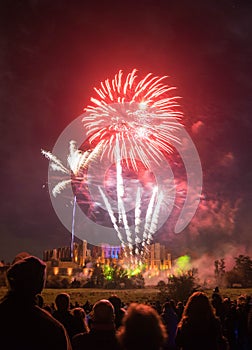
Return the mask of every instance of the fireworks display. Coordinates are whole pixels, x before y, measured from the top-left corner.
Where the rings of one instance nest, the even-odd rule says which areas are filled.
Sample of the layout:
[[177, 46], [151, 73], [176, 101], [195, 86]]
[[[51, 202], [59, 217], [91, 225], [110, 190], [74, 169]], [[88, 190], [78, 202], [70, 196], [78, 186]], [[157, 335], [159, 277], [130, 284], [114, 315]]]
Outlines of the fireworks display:
[[[136, 69], [124, 77], [121, 70], [111, 81], [107, 80], [98, 88], [94, 88], [99, 98], [91, 98], [92, 105], [86, 108], [83, 123], [88, 135], [90, 144], [98, 145], [102, 143], [101, 159], [108, 158], [115, 164], [116, 198], [117, 202], [115, 214], [104, 191], [99, 189], [111, 220], [123, 247], [127, 245], [129, 249], [129, 254], [133, 256], [133, 248], [135, 253], [144, 256], [158, 227], [158, 222], [164, 195], [163, 189], [159, 186], [155, 177], [152, 181], [148, 180], [149, 192], [148, 200], [143, 203], [144, 192], [143, 183], [139, 177], [139, 164], [147, 171], [154, 171], [165, 162], [165, 154], [172, 152], [173, 145], [180, 142], [174, 131], [181, 128], [180, 120], [182, 115], [177, 101], [179, 97], [171, 95], [175, 88], [164, 84], [166, 76], [160, 77], [154, 76], [150, 73], [141, 80], [137, 81]], [[131, 169], [136, 173], [138, 182], [135, 188], [135, 193], [127, 198], [129, 184], [123, 175], [123, 168]], [[129, 223], [130, 210], [126, 209], [127, 200], [131, 201], [135, 210], [133, 214], [134, 224]], [[124, 241], [119, 227], [123, 227], [126, 237]], [[140, 249], [139, 242], [143, 242]]]
[[[164, 221], [163, 217], [168, 217], [173, 207], [175, 195], [175, 187], [171, 170], [167, 164], [167, 156], [172, 152], [174, 145], [180, 145], [180, 140], [177, 131], [183, 129], [180, 121], [182, 117], [178, 102], [178, 97], [172, 95], [175, 88], [164, 84], [166, 76], [158, 77], [149, 74], [141, 80], [137, 81], [136, 69], [124, 77], [121, 70], [111, 81], [107, 80], [98, 88], [94, 88], [99, 98], [91, 98], [92, 105], [86, 107], [82, 120], [87, 138], [78, 146], [76, 141], [70, 141], [69, 152], [67, 159], [67, 167], [53, 153], [41, 151], [50, 161], [50, 168], [67, 176], [52, 187], [52, 193], [54, 197], [63, 191], [70, 184], [73, 192], [72, 231], [72, 243], [74, 237], [76, 209], [77, 205], [87, 217], [95, 223], [112, 228], [125, 252], [125, 256], [133, 264], [136, 254], [143, 260], [147, 256], [149, 247], [157, 230]], [[101, 243], [105, 239], [101, 236]]]

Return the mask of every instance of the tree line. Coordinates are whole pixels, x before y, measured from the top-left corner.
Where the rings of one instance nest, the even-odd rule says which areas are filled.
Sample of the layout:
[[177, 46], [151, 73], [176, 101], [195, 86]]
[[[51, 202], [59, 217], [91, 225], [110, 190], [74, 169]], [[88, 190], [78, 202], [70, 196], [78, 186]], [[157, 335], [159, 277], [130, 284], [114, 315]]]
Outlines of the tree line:
[[234, 258], [235, 262], [234, 267], [230, 270], [226, 272], [225, 260], [224, 258], [217, 260], [215, 260], [214, 265], [215, 266], [214, 273], [216, 281], [216, 284], [222, 287], [226, 287], [230, 288], [236, 285], [241, 287], [246, 288], [252, 287], [252, 261], [250, 257], [244, 255], [240, 255]]

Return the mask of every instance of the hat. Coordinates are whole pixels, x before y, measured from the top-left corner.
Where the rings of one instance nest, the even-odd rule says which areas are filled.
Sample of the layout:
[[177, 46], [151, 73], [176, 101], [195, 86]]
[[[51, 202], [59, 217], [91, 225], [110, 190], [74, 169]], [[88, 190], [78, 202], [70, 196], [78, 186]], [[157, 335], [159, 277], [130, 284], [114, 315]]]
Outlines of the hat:
[[15, 262], [7, 271], [7, 277], [9, 284], [11, 292], [19, 293], [23, 295], [35, 295], [41, 293], [44, 285], [46, 264], [35, 256], [28, 256]]

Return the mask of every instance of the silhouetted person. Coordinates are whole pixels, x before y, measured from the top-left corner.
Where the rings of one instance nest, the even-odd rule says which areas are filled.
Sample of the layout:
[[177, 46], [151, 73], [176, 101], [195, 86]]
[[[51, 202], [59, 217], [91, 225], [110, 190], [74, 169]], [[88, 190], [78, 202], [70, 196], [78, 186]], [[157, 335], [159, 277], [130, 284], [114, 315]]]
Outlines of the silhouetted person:
[[92, 304], [87, 300], [85, 304], [84, 303], [83, 308], [87, 315], [88, 314], [91, 312], [92, 308]]
[[194, 292], [188, 300], [183, 313], [182, 318], [178, 326], [176, 337], [176, 344], [180, 350], [215, 350], [226, 349], [226, 341], [222, 334], [220, 321], [215, 315], [208, 297], [203, 292]]
[[122, 308], [122, 303], [120, 298], [116, 295], [112, 295], [108, 300], [111, 302], [114, 308], [115, 316], [115, 325], [117, 330], [122, 324], [122, 320], [126, 312], [126, 310]]
[[80, 333], [80, 331], [76, 331], [75, 320], [74, 316], [73, 315], [70, 310], [70, 296], [66, 293], [61, 293], [56, 296], [55, 300], [56, 308], [57, 308], [53, 313], [53, 317], [59, 321], [61, 323], [62, 323], [67, 331], [70, 338], [71, 339], [75, 334]]
[[37, 294], [36, 297], [36, 304], [41, 308], [43, 308], [44, 302], [44, 300], [41, 294]]
[[236, 308], [237, 316], [237, 341], [238, 349], [241, 350], [248, 350], [249, 337], [248, 330], [248, 325], [249, 305], [249, 301], [246, 297], [242, 296], [240, 296], [237, 300], [237, 310]]
[[237, 330], [237, 317], [236, 304], [229, 299], [230, 298], [225, 298], [223, 301], [224, 315], [222, 327], [223, 333], [226, 338], [227, 338], [229, 345], [229, 350], [236, 350], [237, 348], [237, 334], [236, 336]]
[[83, 308], [79, 307], [75, 307], [75, 308], [71, 310], [71, 312], [73, 315], [74, 316], [74, 320], [75, 334], [82, 333], [88, 333], [89, 331], [89, 329], [86, 320], [86, 314]]
[[175, 338], [177, 329], [178, 321], [178, 317], [175, 311], [173, 306], [170, 302], [166, 302], [163, 306], [163, 311], [161, 315], [161, 317], [166, 328], [167, 334], [168, 334], [168, 338], [165, 344], [164, 349], [167, 350], [176, 350]]
[[12, 350], [69, 350], [71, 349], [69, 339], [63, 326], [50, 315], [36, 304], [36, 295], [41, 293], [44, 285], [45, 271], [46, 266], [42, 261], [35, 257], [31, 256], [15, 259], [16, 262], [11, 266], [7, 272], [7, 278], [9, 290], [7, 294], [0, 304], [0, 345], [1, 349]]
[[219, 288], [217, 285], [213, 290], [212, 298], [214, 294], [219, 294], [220, 293]]
[[181, 320], [184, 309], [184, 306], [182, 301], [180, 301], [177, 303], [176, 310], [176, 311], [178, 318], [179, 322]]
[[248, 320], [248, 331], [249, 345], [249, 349], [252, 349], [252, 301], [251, 299], [249, 305]]
[[219, 294], [219, 289], [220, 288], [216, 287], [213, 292], [212, 294], [212, 298], [211, 302], [213, 307], [214, 307], [216, 316], [219, 317], [220, 320], [222, 325], [223, 325], [224, 319], [224, 307], [222, 297], [220, 293]]
[[161, 318], [155, 309], [147, 305], [134, 303], [130, 305], [124, 318], [122, 327], [118, 330], [117, 337], [120, 344], [123, 350], [137, 350], [141, 349], [148, 350], [159, 350], [164, 343], [167, 336], [164, 324], [162, 322]]
[[107, 300], [101, 300], [94, 304], [91, 314], [92, 319], [90, 332], [76, 335], [72, 340], [73, 350], [83, 350], [87, 349], [94, 350], [119, 350], [119, 346], [115, 334], [115, 327], [114, 318], [115, 318], [113, 305]]

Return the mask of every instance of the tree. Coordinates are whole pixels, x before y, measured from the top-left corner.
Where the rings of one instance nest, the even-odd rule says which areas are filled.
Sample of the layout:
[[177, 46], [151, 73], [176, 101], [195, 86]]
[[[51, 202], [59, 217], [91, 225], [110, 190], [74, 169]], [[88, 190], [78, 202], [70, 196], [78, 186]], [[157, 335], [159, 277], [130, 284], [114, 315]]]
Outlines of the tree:
[[192, 269], [183, 274], [179, 276], [174, 276], [168, 280], [168, 290], [169, 294], [172, 299], [175, 299], [180, 301], [187, 300], [188, 298], [199, 286], [197, 282], [198, 281], [196, 276], [198, 271], [196, 270], [198, 269]]
[[219, 268], [219, 264], [220, 264], [219, 260], [215, 260], [214, 263], [215, 268], [214, 272], [216, 284], [218, 285], [219, 283], [219, 277], [220, 273]]
[[241, 283], [244, 287], [248, 287], [252, 286], [252, 261], [249, 256], [240, 255], [234, 259], [236, 263], [234, 268], [238, 274], [239, 274]]
[[163, 303], [167, 299], [173, 299], [178, 301], [182, 301], [187, 300], [190, 295], [197, 289], [199, 288], [197, 274], [198, 273], [197, 269], [192, 269], [177, 276], [173, 275], [168, 278], [168, 282], [166, 285], [164, 281], [160, 281], [157, 286], [160, 291], [160, 299]]
[[225, 267], [225, 261], [223, 258], [219, 260], [215, 260], [214, 264], [215, 268], [214, 273], [215, 275], [216, 285], [221, 286], [223, 286], [225, 277], [225, 272], [226, 274]]
[[226, 266], [225, 265], [225, 261], [223, 257], [220, 261], [220, 272], [221, 276], [224, 276], [225, 274], [225, 270]]
[[237, 256], [239, 257], [235, 257], [235, 265], [232, 270], [227, 272], [226, 274], [228, 285], [231, 286], [236, 283], [241, 284], [244, 288], [252, 287], [252, 261], [249, 256], [241, 255]]
[[237, 283], [240, 283], [240, 277], [238, 273], [238, 272], [233, 269], [231, 270], [226, 272], [226, 280], [227, 286], [228, 288], [232, 288], [233, 285]]

